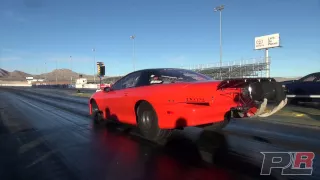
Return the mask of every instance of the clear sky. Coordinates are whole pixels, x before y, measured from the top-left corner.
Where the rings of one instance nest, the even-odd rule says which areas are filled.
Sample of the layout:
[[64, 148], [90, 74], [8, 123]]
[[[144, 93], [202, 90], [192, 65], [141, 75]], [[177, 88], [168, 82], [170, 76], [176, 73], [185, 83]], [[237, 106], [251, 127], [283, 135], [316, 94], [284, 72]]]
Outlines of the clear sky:
[[222, 13], [223, 62], [239, 61], [243, 59], [263, 57], [264, 51], [254, 51], [254, 37], [280, 32], [282, 48], [268, 50], [271, 57], [271, 76], [299, 76], [320, 70], [320, 0], [182, 0], [41, 0], [0, 0], [0, 67], [10, 71], [17, 69], [30, 73], [39, 73], [45, 71], [45, 62], [47, 62], [47, 72], [57, 68], [71, 68], [70, 55], [73, 61], [72, 70], [83, 73], [93, 74], [94, 63], [94, 55], [91, 48], [95, 48], [96, 61], [102, 61], [106, 64], [107, 75], [116, 75], [128, 73], [133, 70], [132, 56], [133, 44], [129, 37], [135, 33], [135, 59], [136, 69], [155, 67], [177, 67], [189, 65], [215, 63], [219, 62], [219, 14], [213, 11], [214, 7], [224, 3], [225, 7]]

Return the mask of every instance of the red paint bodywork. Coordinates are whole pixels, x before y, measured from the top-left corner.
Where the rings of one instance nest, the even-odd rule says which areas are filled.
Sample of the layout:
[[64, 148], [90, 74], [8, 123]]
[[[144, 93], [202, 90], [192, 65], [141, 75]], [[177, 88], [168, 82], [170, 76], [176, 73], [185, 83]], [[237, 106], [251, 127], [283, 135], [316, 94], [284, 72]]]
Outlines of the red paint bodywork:
[[[203, 82], [190, 82], [166, 84], [157, 84], [120, 90], [106, 92], [104, 91], [96, 92], [90, 99], [90, 103], [94, 98], [99, 108], [103, 113], [105, 120], [110, 116], [117, 117], [121, 123], [136, 125], [136, 108], [140, 101], [147, 101], [152, 105], [158, 116], [158, 124], [160, 128], [167, 129], [176, 128], [179, 122], [180, 126], [182, 121], [183, 126], [195, 126], [208, 124], [223, 121], [226, 114], [230, 109], [239, 105], [240, 104], [234, 100], [241, 92], [241, 88], [227, 88], [222, 90], [218, 90], [218, 86], [222, 81], [207, 81]], [[91, 112], [91, 105], [89, 102], [89, 107]]]

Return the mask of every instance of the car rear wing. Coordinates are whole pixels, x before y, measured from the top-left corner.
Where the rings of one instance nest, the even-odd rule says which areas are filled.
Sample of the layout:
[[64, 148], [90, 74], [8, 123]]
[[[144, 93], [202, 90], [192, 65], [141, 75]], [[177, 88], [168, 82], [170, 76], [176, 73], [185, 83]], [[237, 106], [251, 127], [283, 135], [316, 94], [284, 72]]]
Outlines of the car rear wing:
[[273, 78], [233, 78], [229, 79], [226, 79], [222, 81], [221, 82], [218, 86], [218, 90], [224, 89], [227, 88], [242, 88], [248, 86], [248, 85], [253, 83], [268, 82], [275, 82], [277, 81]]
[[[218, 86], [218, 90], [222, 90], [228, 88], [241, 88], [241, 94], [244, 95], [249, 94], [250, 99], [256, 102], [261, 102], [257, 104], [257, 110], [252, 117], [266, 117], [270, 116], [274, 114], [286, 106], [287, 102], [286, 95], [281, 83], [276, 81], [274, 78], [235, 78], [233, 79], [226, 79], [220, 82]], [[269, 112], [265, 112], [268, 103], [272, 102], [278, 104]], [[239, 100], [243, 96], [238, 96]], [[249, 105], [250, 107], [250, 102]]]

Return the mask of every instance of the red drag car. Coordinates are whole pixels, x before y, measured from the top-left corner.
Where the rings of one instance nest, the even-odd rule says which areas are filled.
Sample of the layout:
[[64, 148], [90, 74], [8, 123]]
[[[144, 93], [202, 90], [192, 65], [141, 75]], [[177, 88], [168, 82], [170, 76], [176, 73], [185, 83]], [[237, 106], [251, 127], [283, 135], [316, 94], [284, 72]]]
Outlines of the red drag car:
[[[164, 68], [160, 69], [146, 69], [133, 72], [123, 77], [110, 87], [106, 87], [103, 91], [97, 92], [93, 94], [89, 101], [90, 114], [91, 114], [95, 123], [99, 123], [103, 121], [115, 121], [138, 126], [143, 135], [147, 138], [153, 140], [158, 140], [168, 137], [173, 129], [191, 126], [214, 126], [217, 128], [224, 128], [232, 117], [266, 117], [276, 112], [285, 106], [287, 102], [286, 96], [281, 85], [271, 78], [259, 78], [217, 80], [196, 72], [183, 69]], [[265, 112], [266, 106], [269, 101], [277, 102], [277, 106], [270, 112]]]

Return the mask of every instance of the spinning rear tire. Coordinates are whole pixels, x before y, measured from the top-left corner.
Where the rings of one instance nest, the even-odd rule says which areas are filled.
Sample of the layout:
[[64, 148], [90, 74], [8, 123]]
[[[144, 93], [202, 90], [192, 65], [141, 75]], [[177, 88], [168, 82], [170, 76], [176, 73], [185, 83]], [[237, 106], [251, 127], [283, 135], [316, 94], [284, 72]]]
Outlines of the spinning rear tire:
[[152, 141], [161, 141], [165, 140], [172, 134], [172, 130], [170, 129], [160, 129], [158, 125], [158, 118], [156, 113], [152, 106], [147, 102], [142, 102], [139, 106], [137, 110], [137, 120], [138, 126], [143, 136], [148, 139]]

